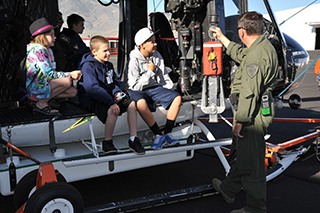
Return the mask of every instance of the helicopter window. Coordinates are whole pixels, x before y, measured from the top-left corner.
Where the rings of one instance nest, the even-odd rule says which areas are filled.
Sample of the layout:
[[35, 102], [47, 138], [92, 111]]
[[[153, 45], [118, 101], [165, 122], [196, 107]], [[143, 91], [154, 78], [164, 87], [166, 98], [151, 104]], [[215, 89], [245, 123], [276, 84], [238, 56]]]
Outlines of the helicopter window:
[[225, 14], [226, 16], [235, 15], [239, 14], [239, 10], [235, 4], [234, 4], [233, 0], [225, 0], [224, 3], [224, 8]]
[[250, 0], [248, 0], [248, 11], [256, 11], [264, 15], [264, 14], [268, 14], [267, 10], [265, 6], [264, 1]]

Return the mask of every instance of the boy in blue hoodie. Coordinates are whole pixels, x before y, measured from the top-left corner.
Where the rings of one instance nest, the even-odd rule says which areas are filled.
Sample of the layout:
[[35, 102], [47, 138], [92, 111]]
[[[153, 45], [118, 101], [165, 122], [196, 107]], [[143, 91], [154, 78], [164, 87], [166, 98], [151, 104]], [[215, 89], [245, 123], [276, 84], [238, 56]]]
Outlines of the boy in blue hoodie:
[[112, 137], [113, 132], [118, 116], [127, 111], [130, 137], [129, 142], [129, 148], [137, 154], [144, 154], [145, 151], [137, 135], [137, 114], [135, 104], [135, 102], [127, 97], [124, 92], [120, 89], [120, 79], [114, 71], [113, 64], [109, 60], [110, 55], [109, 42], [105, 37], [99, 36], [94, 36], [90, 41], [90, 48], [91, 52], [84, 55], [81, 62], [82, 69], [82, 77], [78, 83], [78, 95], [80, 103], [87, 111], [95, 112], [100, 121], [105, 124], [105, 138], [102, 143], [102, 148], [105, 153], [116, 153], [117, 151], [113, 144]]

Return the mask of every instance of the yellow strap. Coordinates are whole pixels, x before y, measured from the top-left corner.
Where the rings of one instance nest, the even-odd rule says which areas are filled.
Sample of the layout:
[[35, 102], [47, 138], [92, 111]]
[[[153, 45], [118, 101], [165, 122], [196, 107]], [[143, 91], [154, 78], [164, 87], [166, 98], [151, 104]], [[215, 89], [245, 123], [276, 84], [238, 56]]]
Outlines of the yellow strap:
[[[89, 120], [89, 117], [83, 117], [81, 118], [76, 122], [68, 128], [61, 133], [64, 133], [74, 128], [83, 124]], [[92, 119], [96, 116], [91, 116], [90, 119]]]

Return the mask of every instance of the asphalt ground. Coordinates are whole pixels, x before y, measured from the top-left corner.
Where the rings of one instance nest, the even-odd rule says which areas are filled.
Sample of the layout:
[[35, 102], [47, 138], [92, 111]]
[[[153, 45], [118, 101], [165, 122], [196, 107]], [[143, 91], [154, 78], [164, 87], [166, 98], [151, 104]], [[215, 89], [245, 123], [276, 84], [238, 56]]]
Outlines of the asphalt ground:
[[[205, 149], [201, 150], [196, 150], [194, 158], [191, 160], [179, 162], [115, 174], [83, 181], [71, 183], [81, 194], [83, 198], [85, 207], [90, 207], [139, 197], [209, 184], [214, 177], [224, 179], [225, 172], [213, 149]], [[290, 167], [281, 175], [277, 178], [267, 183], [267, 204], [268, 212], [273, 213], [299, 213], [303, 212], [307, 213], [320, 212], [319, 191], [320, 193], [320, 164], [315, 155], [315, 148], [313, 144], [314, 140], [310, 140], [302, 144], [309, 148], [308, 152], [296, 159]], [[299, 79], [291, 92], [290, 90], [284, 97], [284, 108], [276, 110], [276, 117], [287, 118], [320, 118], [320, 92], [317, 88], [317, 84], [314, 72], [314, 65], [303, 74]], [[245, 195], [241, 191], [236, 197], [234, 204], [226, 204], [220, 195], [213, 195], [171, 204], [136, 211], [143, 213], [170, 213], [174, 212], [193, 213], [209, 213], [213, 212], [222, 213], [227, 213], [234, 209], [242, 208], [245, 204]], [[270, 137], [268, 141], [275, 144], [284, 142], [313, 132], [320, 128], [320, 123], [282, 123], [274, 122], [269, 131]], [[205, 123], [214, 134], [216, 138], [227, 138], [231, 136], [231, 129], [227, 124], [223, 123], [214, 124], [210, 123]], [[14, 212], [12, 196], [4, 197], [0, 195], [0, 212]], [[302, 97], [302, 104], [300, 109], [296, 110], [289, 108], [287, 101], [290, 95], [296, 93]], [[314, 51], [310, 53], [310, 63], [315, 59], [320, 52]], [[230, 111], [226, 111], [223, 116], [227, 117], [231, 116]], [[299, 69], [298, 75], [305, 69]]]

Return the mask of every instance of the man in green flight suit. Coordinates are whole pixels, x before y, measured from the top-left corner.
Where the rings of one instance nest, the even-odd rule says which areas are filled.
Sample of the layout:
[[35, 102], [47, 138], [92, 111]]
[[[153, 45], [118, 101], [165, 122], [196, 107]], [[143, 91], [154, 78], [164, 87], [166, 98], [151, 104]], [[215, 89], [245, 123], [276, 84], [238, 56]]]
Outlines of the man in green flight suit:
[[[246, 206], [242, 209], [230, 211], [231, 213], [262, 212], [267, 212], [266, 203], [266, 184], [265, 161], [265, 145], [264, 136], [274, 117], [274, 108], [273, 99], [271, 93], [274, 87], [278, 70], [278, 61], [277, 54], [273, 46], [264, 36], [264, 25], [262, 15], [256, 12], [247, 12], [239, 17], [237, 30], [240, 38], [246, 48], [229, 40], [221, 31], [218, 27], [212, 30], [216, 38], [220, 40], [227, 49], [226, 52], [233, 60], [240, 64], [236, 72], [231, 91], [230, 99], [234, 107], [234, 121], [232, 133], [232, 145], [230, 155], [231, 159], [230, 164], [231, 168], [229, 173], [223, 182], [216, 178], [212, 179], [213, 187], [220, 192], [227, 203], [233, 203], [236, 195], [242, 188], [246, 195]], [[266, 108], [261, 108], [263, 99], [266, 102]]]

